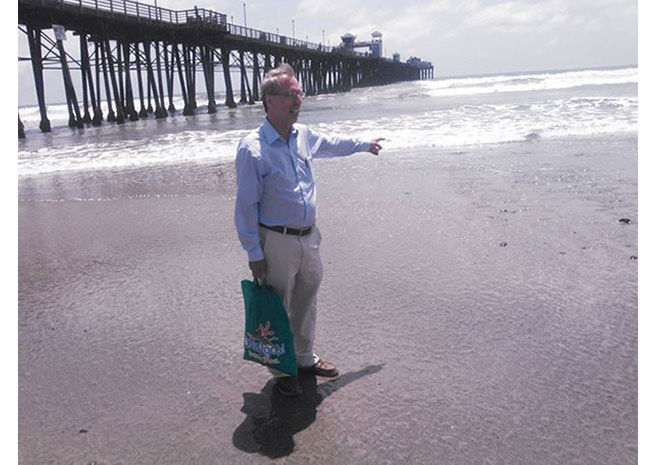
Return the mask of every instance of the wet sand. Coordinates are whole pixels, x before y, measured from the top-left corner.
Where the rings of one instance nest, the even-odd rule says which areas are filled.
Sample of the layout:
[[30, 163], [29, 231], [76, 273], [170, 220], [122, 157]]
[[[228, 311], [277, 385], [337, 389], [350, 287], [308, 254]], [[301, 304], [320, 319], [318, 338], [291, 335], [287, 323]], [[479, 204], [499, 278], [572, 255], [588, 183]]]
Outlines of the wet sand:
[[272, 392], [267, 370], [241, 359], [243, 312], [239, 281], [248, 277], [246, 257], [237, 240], [232, 221], [234, 181], [231, 165], [173, 167], [134, 171], [19, 180], [19, 338], [18, 463], [175, 464], [317, 463], [322, 464], [637, 464], [637, 137], [522, 143], [456, 151], [389, 152], [377, 159], [365, 153], [341, 160], [320, 160], [316, 165], [325, 275], [319, 298], [316, 352], [339, 365], [343, 377], [333, 381], [303, 377], [304, 397], [293, 402]]

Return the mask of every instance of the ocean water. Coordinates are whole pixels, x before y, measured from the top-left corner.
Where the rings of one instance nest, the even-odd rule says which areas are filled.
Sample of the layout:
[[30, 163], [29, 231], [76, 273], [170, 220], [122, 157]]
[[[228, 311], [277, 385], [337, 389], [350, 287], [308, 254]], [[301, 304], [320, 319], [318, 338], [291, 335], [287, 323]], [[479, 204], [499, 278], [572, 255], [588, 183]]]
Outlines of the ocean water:
[[[326, 133], [358, 136], [362, 138], [385, 137], [385, 149], [398, 151], [428, 147], [448, 148], [528, 141], [538, 143], [541, 139], [636, 134], [638, 127], [638, 67], [502, 74], [501, 75], [445, 78], [355, 89], [350, 92], [304, 97], [300, 121]], [[19, 107], [19, 115], [26, 128], [26, 139], [18, 141], [18, 177], [22, 178], [68, 172], [117, 170], [186, 163], [201, 164], [232, 161], [239, 140], [261, 122], [264, 114], [260, 103], [229, 109], [219, 105], [218, 114], [206, 114], [206, 100], [201, 99], [202, 88], [198, 87], [198, 108], [195, 116], [182, 116], [182, 98], [175, 101], [177, 113], [159, 121], [153, 117], [120, 125], [104, 122], [99, 128], [71, 129], [67, 127], [68, 115], [66, 105], [50, 105], [47, 112], [54, 132], [46, 135], [39, 132], [39, 107]]]

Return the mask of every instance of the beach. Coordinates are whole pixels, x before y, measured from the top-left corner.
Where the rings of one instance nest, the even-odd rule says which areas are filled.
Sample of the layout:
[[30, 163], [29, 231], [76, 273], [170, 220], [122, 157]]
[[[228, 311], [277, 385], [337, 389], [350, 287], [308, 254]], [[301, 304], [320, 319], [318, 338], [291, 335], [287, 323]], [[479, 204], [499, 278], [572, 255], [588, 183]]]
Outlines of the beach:
[[305, 395], [295, 402], [273, 394], [267, 370], [242, 358], [244, 321], [240, 281], [249, 278], [246, 253], [240, 247], [233, 225], [234, 174], [231, 160], [20, 177], [18, 202], [18, 427], [18, 463], [132, 464], [143, 463], [198, 464], [309, 463], [332, 464], [543, 464], [637, 464], [637, 134], [633, 134], [550, 138], [534, 137], [524, 141], [467, 146], [388, 149], [378, 158], [367, 153], [316, 162], [319, 220], [325, 273], [320, 293], [315, 352], [338, 365], [342, 376], [336, 380], [302, 378]]

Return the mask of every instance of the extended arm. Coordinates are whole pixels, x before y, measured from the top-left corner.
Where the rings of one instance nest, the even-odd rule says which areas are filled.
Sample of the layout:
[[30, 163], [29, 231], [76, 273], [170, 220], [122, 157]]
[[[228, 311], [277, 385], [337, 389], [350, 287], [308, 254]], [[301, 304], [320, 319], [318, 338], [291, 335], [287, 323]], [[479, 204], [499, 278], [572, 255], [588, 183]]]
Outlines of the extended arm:
[[365, 142], [355, 138], [355, 139], [343, 137], [329, 136], [316, 132], [308, 128], [309, 145], [313, 156], [317, 158], [324, 158], [344, 156], [350, 155], [357, 152], [369, 152], [377, 156], [382, 148], [379, 142], [384, 138], [377, 138], [373, 139], [369, 142]]

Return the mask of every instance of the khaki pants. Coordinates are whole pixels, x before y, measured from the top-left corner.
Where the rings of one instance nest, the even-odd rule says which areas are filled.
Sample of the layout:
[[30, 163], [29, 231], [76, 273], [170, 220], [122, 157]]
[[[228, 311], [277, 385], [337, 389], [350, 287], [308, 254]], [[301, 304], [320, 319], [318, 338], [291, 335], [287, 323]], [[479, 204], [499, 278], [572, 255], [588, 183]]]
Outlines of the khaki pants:
[[[283, 297], [283, 301], [289, 315], [290, 322], [294, 337], [294, 343], [298, 366], [312, 366], [319, 360], [313, 351], [313, 346], [316, 316], [316, 299], [323, 273], [323, 268], [319, 252], [321, 237], [320, 231], [315, 226], [309, 235], [303, 236], [286, 235], [260, 227], [259, 232], [265, 257], [267, 262], [266, 283], [272, 286]], [[270, 370], [274, 377], [286, 376], [287, 375], [271, 368]]]

